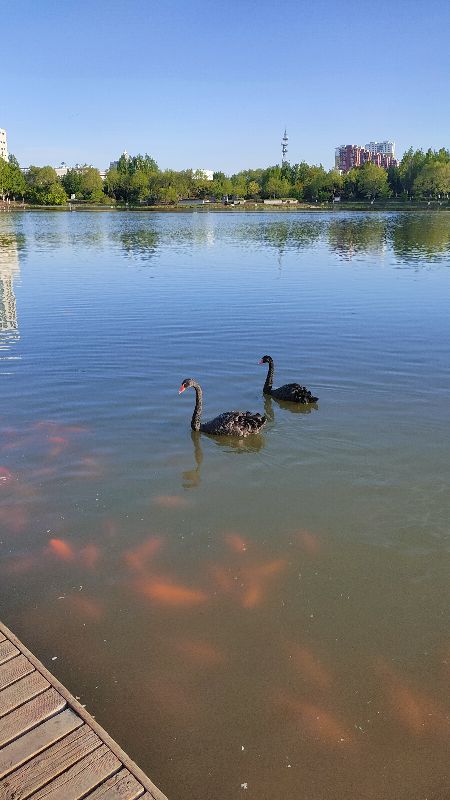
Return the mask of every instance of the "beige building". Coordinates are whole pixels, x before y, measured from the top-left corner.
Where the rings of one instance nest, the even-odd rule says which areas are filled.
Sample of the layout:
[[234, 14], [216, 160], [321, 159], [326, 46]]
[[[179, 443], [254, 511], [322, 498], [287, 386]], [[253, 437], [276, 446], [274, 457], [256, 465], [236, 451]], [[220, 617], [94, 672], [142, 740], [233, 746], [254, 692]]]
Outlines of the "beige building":
[[6, 130], [2, 129], [0, 129], [0, 158], [4, 159], [4, 160], [8, 161], [8, 157], [7, 140]]

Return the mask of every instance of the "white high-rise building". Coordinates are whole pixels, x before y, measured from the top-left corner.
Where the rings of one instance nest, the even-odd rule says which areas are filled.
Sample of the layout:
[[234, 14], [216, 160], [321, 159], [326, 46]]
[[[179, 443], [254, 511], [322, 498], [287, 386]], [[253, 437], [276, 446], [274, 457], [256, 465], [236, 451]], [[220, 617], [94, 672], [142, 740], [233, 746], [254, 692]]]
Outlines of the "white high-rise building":
[[365, 149], [369, 151], [372, 154], [380, 153], [383, 155], [390, 156], [395, 159], [395, 142], [389, 141], [378, 142], [372, 141], [365, 145]]
[[8, 157], [7, 140], [6, 130], [2, 129], [0, 129], [0, 158], [4, 159], [4, 160], [8, 161]]

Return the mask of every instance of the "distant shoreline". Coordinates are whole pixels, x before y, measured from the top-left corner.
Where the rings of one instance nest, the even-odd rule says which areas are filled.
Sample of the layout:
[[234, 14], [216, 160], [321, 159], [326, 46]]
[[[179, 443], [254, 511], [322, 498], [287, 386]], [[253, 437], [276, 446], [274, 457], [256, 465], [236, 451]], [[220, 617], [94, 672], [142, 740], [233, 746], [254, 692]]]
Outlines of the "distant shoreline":
[[396, 211], [400, 212], [421, 211], [450, 211], [450, 200], [445, 201], [401, 201], [389, 200], [370, 203], [366, 202], [312, 203], [301, 203], [294, 205], [270, 205], [248, 202], [235, 205], [226, 205], [219, 203], [211, 203], [186, 205], [118, 205], [78, 203], [71, 203], [63, 205], [38, 205], [16, 202], [0, 202], [0, 212], [19, 211], [39, 211], [80, 212], [84, 211], [115, 212], [184, 213], [224, 213], [229, 214], [238, 213], [272, 213], [293, 214], [315, 212], [326, 212], [338, 213], [348, 211], [370, 212], [375, 211]]

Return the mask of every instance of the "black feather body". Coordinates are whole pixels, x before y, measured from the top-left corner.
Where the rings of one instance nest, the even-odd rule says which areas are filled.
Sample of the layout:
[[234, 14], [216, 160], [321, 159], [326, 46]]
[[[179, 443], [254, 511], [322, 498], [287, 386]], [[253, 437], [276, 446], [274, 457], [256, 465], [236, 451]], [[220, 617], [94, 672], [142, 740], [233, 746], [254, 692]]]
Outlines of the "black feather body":
[[266, 416], [248, 411], [233, 411], [225, 412], [207, 422], [201, 423], [202, 403], [202, 390], [199, 384], [191, 378], [188, 378], [183, 381], [180, 391], [184, 391], [186, 388], [193, 387], [196, 392], [196, 402], [191, 422], [191, 428], [195, 431], [201, 431], [210, 435], [225, 436], [232, 436], [243, 438], [259, 432], [266, 422]]
[[318, 397], [314, 396], [307, 388], [297, 383], [290, 383], [274, 389], [272, 385], [273, 381], [274, 367], [273, 359], [266, 354], [262, 359], [260, 363], [268, 363], [268, 372], [263, 389], [263, 393], [272, 397], [278, 400], [303, 404], [312, 404], [318, 402]]

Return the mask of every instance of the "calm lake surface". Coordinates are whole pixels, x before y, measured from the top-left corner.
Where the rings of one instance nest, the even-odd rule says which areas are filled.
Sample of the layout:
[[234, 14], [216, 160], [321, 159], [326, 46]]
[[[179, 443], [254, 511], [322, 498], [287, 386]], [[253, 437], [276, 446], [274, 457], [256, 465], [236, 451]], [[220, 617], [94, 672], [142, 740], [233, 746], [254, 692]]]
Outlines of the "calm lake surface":
[[[450, 795], [448, 762], [450, 645], [449, 629], [450, 427], [450, 215], [446, 213], [213, 213], [28, 212], [0, 214], [0, 618], [38, 655], [172, 800], [298, 800], [442, 800]], [[181, 380], [192, 375], [203, 386], [205, 419], [231, 409], [265, 410], [269, 420], [262, 435], [239, 443], [190, 434], [194, 391], [177, 396]], [[262, 398], [266, 367], [257, 364], [266, 352], [275, 358], [275, 385], [298, 380], [320, 397], [309, 413]]]

